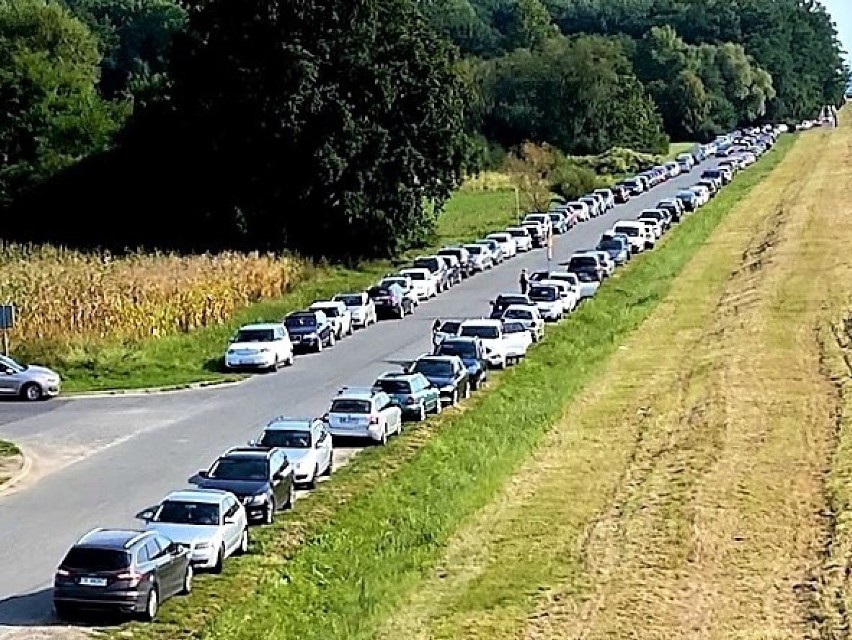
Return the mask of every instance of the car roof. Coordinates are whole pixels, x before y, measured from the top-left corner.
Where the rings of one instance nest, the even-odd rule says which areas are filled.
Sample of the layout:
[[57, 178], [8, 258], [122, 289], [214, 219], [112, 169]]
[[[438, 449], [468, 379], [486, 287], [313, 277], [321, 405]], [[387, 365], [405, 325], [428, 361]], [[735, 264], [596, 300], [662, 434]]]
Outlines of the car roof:
[[409, 268], [400, 269], [400, 274], [415, 272], [424, 272], [431, 273], [428, 268], [422, 267], [407, 267]]
[[512, 310], [521, 310], [531, 312], [537, 311], [537, 307], [534, 305], [513, 304], [508, 306], [504, 312]]
[[[458, 356], [450, 355], [442, 355], [426, 354], [416, 358], [415, 362], [423, 360], [428, 361], [445, 361], [458, 359]], [[499, 322], [499, 320], [495, 322]]]
[[186, 489], [169, 493], [163, 501], [196, 502], [211, 504], [220, 504], [230, 493], [226, 491], [215, 489]]
[[474, 343], [480, 340], [477, 336], [452, 336], [448, 337], [441, 341], [441, 345], [451, 343], [456, 343], [461, 342], [465, 343], [474, 342]]
[[264, 330], [271, 329], [282, 328], [281, 323], [257, 323], [253, 324], [242, 325], [239, 330]]
[[283, 431], [296, 428], [303, 428], [310, 427], [316, 420], [315, 418], [305, 417], [277, 416], [269, 421], [264, 428], [266, 430], [279, 430]]
[[233, 447], [218, 457], [223, 458], [267, 458], [272, 449], [271, 448], [257, 447]]
[[79, 546], [103, 548], [110, 548], [118, 550], [126, 550], [130, 548], [139, 541], [154, 534], [151, 532], [123, 529], [112, 529], [102, 528], [92, 530], [83, 536], [76, 542], [74, 546]]
[[478, 325], [489, 326], [501, 326], [500, 320], [495, 320], [483, 318], [481, 319], [476, 319], [466, 320], [462, 322], [462, 326]]
[[343, 399], [350, 399], [370, 401], [375, 397], [378, 392], [370, 387], [357, 386], [359, 387], [352, 386], [348, 387], [343, 387], [339, 390], [337, 395], [332, 400]]
[[337, 307], [343, 304], [343, 301], [327, 300], [314, 301], [310, 306], [312, 308], [317, 308], [325, 306], [333, 306]]
[[390, 379], [400, 379], [405, 381], [409, 381], [413, 378], [419, 378], [423, 375], [419, 373], [402, 372], [398, 371], [388, 371], [377, 376], [377, 380]]

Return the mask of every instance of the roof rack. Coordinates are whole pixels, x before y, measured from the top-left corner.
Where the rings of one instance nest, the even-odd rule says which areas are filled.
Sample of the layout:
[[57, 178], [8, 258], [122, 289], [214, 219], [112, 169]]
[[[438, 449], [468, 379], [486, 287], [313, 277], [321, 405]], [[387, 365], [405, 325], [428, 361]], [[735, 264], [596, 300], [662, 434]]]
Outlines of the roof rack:
[[367, 393], [371, 395], [375, 393], [375, 389], [370, 386], [358, 386], [353, 385], [349, 386], [345, 386], [341, 387], [338, 391], [338, 395], [345, 393]]

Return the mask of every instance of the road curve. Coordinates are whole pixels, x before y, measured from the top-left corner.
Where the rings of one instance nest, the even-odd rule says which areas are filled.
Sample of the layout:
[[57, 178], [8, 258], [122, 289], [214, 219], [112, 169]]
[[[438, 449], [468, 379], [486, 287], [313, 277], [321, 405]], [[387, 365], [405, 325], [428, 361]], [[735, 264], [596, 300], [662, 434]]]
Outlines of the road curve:
[[[41, 404], [0, 403], [0, 438], [15, 441], [35, 456], [36, 480], [0, 500], [0, 639], [10, 627], [35, 625], [51, 618], [49, 590], [56, 565], [69, 546], [82, 534], [95, 526], [137, 526], [132, 514], [156, 501], [171, 490], [185, 486], [187, 478], [227, 448], [244, 443], [273, 415], [322, 415], [335, 391], [343, 384], [370, 384], [378, 374], [431, 349], [430, 327], [435, 318], [479, 317], [489, 311], [488, 300], [499, 291], [516, 291], [520, 268], [538, 269], [547, 267], [545, 251], [535, 250], [465, 282], [418, 308], [414, 315], [403, 320], [384, 321], [338, 343], [331, 351], [297, 358], [295, 366], [273, 374], [257, 376], [242, 385], [220, 388], [215, 387], [162, 395], [59, 400]], [[602, 232], [619, 219], [635, 218], [640, 211], [696, 182], [702, 169], [716, 164], [713, 160], [630, 201], [555, 238], [554, 263], [578, 249], [593, 247]], [[339, 452], [345, 458], [352, 450]]]

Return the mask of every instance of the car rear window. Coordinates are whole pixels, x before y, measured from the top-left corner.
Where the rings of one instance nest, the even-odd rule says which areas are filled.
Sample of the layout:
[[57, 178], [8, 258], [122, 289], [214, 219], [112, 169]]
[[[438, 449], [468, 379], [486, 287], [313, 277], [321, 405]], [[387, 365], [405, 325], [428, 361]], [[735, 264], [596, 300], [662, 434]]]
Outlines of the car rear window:
[[530, 289], [528, 294], [531, 300], [536, 301], [551, 302], [556, 300], [558, 296], [555, 287], [534, 287]]
[[383, 379], [376, 382], [376, 386], [380, 388], [383, 391], [389, 394], [411, 394], [411, 386], [407, 381]]
[[597, 258], [589, 256], [579, 256], [577, 257], [572, 257], [569, 264], [569, 269], [584, 269], [595, 268], [599, 267]]
[[459, 321], [447, 321], [440, 325], [439, 331], [442, 333], [456, 334], [458, 332], [461, 322]]
[[332, 402], [330, 413], [360, 413], [365, 414], [371, 412], [371, 403], [365, 400], [349, 399], [337, 399]]
[[526, 327], [522, 323], [516, 322], [505, 322], [503, 325], [503, 329], [505, 333], [522, 333], [527, 331]]
[[485, 339], [497, 339], [500, 337], [500, 333], [497, 327], [493, 326], [486, 326], [472, 325], [463, 327], [460, 334], [465, 337], [479, 337]]
[[81, 547], [73, 547], [68, 553], [61, 565], [66, 568], [93, 571], [116, 571], [130, 567], [130, 556], [127, 552], [118, 550]]

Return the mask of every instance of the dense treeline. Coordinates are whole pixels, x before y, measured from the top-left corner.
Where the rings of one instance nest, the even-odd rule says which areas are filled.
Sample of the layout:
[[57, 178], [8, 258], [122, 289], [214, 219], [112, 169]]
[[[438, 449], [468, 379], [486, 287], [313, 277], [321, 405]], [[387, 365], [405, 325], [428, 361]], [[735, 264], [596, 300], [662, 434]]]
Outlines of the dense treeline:
[[[0, 201], [4, 238], [118, 248], [141, 245], [196, 250], [236, 248], [283, 249], [338, 258], [390, 255], [429, 237], [438, 209], [464, 173], [520, 148], [513, 161], [529, 157], [527, 141], [550, 147], [557, 156], [597, 154], [618, 146], [655, 154], [666, 150], [669, 139], [699, 140], [744, 123], [812, 118], [823, 104], [841, 102], [847, 79], [834, 26], [820, 4], [793, 0], [240, 0], [5, 0], [0, 3]], [[577, 163], [559, 168], [556, 191], [569, 193], [587, 186], [590, 171]]]

